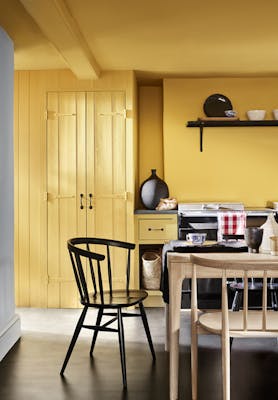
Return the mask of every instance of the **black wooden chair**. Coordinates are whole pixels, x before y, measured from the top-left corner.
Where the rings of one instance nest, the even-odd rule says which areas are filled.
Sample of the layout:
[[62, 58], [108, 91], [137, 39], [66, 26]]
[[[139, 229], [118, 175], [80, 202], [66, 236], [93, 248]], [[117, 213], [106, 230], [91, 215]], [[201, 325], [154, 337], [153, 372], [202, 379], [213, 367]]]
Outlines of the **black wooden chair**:
[[[147, 319], [143, 304], [143, 300], [148, 296], [147, 292], [143, 290], [129, 290], [130, 272], [130, 263], [131, 251], [135, 248], [134, 244], [119, 241], [96, 238], [72, 238], [67, 243], [73, 270], [80, 296], [80, 301], [83, 306], [83, 310], [78, 321], [65, 358], [60, 374], [63, 375], [68, 362], [80, 332], [81, 328], [86, 328], [94, 331], [90, 351], [92, 357], [97, 337], [99, 331], [114, 332], [118, 332], [119, 344], [121, 360], [123, 387], [127, 388], [126, 369], [126, 363], [124, 334], [123, 317], [136, 317], [141, 316], [154, 362], [156, 357], [152, 341]], [[125, 268], [126, 272], [126, 284], [124, 290], [115, 290], [113, 287], [113, 271], [112, 267], [117, 268], [119, 252], [124, 252], [123, 256], [126, 262]], [[98, 313], [95, 325], [90, 325], [84, 324], [85, 318], [88, 308], [98, 308]], [[121, 310], [126, 307], [138, 305], [140, 313], [132, 312], [126, 313]], [[92, 251], [92, 246], [102, 247], [105, 251], [105, 255]], [[101, 325], [102, 317], [104, 316], [114, 317]], [[104, 290], [105, 276], [106, 272], [108, 290]], [[109, 326], [117, 320], [117, 327], [113, 328]], [[117, 254], [111, 255], [113, 249], [117, 249]], [[107, 312], [110, 308], [113, 311]], [[92, 288], [91, 293], [89, 288]]]

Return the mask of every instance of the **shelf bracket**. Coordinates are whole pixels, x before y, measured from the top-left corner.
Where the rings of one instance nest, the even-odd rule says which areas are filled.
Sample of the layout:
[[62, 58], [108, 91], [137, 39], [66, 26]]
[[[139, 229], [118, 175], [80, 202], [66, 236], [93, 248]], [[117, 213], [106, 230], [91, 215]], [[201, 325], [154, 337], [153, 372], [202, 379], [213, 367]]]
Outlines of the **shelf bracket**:
[[192, 128], [199, 128], [200, 136], [200, 152], [203, 152], [203, 131], [204, 127], [263, 127], [261, 126], [268, 127], [278, 127], [278, 120], [264, 120], [256, 121], [246, 120], [232, 119], [224, 117], [215, 117], [218, 119], [213, 120], [213, 118], [204, 120], [200, 118], [195, 121], [187, 121], [187, 127]]
[[200, 125], [200, 152], [203, 152], [203, 131], [204, 123], [201, 122]]

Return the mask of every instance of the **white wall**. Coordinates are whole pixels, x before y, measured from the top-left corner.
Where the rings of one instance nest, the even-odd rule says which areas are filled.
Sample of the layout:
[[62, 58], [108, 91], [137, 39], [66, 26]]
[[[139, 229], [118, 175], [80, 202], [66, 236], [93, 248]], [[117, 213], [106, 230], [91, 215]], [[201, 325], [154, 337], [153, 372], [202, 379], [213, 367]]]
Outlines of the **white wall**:
[[0, 361], [20, 337], [20, 322], [19, 317], [15, 314], [14, 291], [14, 264], [13, 260], [14, 222], [13, 216], [14, 210], [13, 183], [13, 43], [0, 26]]

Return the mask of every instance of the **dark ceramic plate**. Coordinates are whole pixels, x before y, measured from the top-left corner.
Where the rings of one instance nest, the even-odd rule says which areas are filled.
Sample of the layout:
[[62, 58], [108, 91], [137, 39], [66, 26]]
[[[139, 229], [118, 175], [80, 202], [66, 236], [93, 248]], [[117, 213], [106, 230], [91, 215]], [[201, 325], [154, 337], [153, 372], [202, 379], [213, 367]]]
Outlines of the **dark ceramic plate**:
[[225, 112], [227, 110], [231, 110], [233, 109], [231, 101], [225, 96], [221, 94], [213, 94], [206, 99], [204, 104], [203, 107], [205, 113], [207, 117], [226, 117]]

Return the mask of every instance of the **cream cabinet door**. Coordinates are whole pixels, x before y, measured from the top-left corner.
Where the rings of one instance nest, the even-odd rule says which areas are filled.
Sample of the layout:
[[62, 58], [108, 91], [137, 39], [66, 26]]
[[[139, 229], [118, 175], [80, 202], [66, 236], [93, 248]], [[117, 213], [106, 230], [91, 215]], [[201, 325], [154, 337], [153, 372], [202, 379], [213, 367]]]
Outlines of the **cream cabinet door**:
[[[47, 225], [48, 307], [74, 307], [78, 305], [78, 296], [66, 245], [68, 238], [76, 236], [94, 236], [126, 240], [126, 203], [127, 199], [126, 186], [126, 158], [125, 99], [124, 92], [62, 92], [58, 93], [48, 93], [47, 144]], [[113, 272], [117, 281], [122, 286], [124, 272], [123, 268]]]

